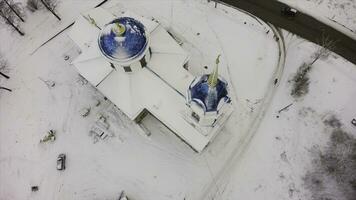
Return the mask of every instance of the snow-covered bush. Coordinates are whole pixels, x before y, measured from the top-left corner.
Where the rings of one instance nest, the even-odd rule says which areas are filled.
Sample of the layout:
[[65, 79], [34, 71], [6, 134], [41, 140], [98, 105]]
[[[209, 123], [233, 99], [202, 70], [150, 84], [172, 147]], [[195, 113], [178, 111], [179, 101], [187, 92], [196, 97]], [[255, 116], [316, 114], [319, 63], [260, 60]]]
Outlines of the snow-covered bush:
[[56, 135], [54, 130], [49, 130], [45, 136], [44, 135], [43, 139], [40, 140], [40, 143], [45, 143], [49, 141], [53, 141], [51, 142], [55, 141], [56, 137]]
[[309, 77], [309, 73], [312, 68], [312, 67], [316, 61], [323, 58], [327, 58], [335, 47], [336, 42], [331, 39], [324, 33], [323, 33], [319, 42], [318, 42], [320, 46], [319, 45], [311, 58], [311, 61], [307, 62], [304, 62], [298, 69], [298, 70], [290, 82], [292, 82], [292, 87], [291, 96], [292, 96], [297, 99], [306, 95], [309, 91], [309, 85], [310, 81]]
[[20, 35], [24, 35], [24, 33], [19, 29], [18, 24], [18, 23], [20, 19], [23, 20], [21, 16], [22, 15], [20, 11], [20, 4], [13, 4], [12, 7], [9, 7], [8, 4], [9, 2], [2, 0], [0, 0], [0, 17], [5, 24], [8, 24], [14, 28]]
[[310, 84], [309, 76], [309, 72], [311, 69], [311, 65], [306, 63], [303, 63], [298, 69], [297, 73], [294, 76], [291, 81], [293, 85], [292, 84], [292, 88], [291, 95], [295, 98], [299, 98], [305, 96], [309, 91], [309, 82]]
[[32, 12], [34, 12], [40, 8], [39, 1], [40, 0], [27, 0], [27, 3], [26, 4], [28, 9]]
[[62, 20], [61, 19], [55, 11], [56, 5], [57, 7], [58, 1], [56, 0], [40, 0], [40, 1], [46, 9], [52, 13], [58, 20]]
[[25, 16], [25, 13], [21, 2], [15, 2], [12, 0], [1, 0], [1, 9], [4, 9], [8, 11], [8, 12], [13, 14], [19, 19], [23, 22], [26, 20], [24, 20]]
[[8, 62], [0, 52], [0, 71], [3, 71], [7, 69], [8, 67]]
[[354, 200], [356, 196], [356, 138], [349, 134], [342, 128], [342, 124], [335, 116], [332, 116], [324, 121], [324, 123], [327, 127], [331, 128], [331, 132], [328, 144], [325, 149], [321, 150], [319, 149], [314, 160], [314, 169], [307, 173], [305, 180], [306, 187], [312, 192], [313, 199], [348, 200]]
[[27, 0], [27, 8], [32, 12], [34, 12], [40, 9], [44, 8], [51, 12], [58, 20], [62, 20], [61, 19], [55, 12], [55, 9], [58, 4], [58, 1], [56, 0]]
[[41, 1], [45, 4], [51, 9], [54, 10], [56, 8], [58, 1], [56, 0], [39, 0]]
[[8, 73], [9, 69], [8, 68], [8, 61], [4, 58], [2, 54], [0, 52], [0, 75], [8, 79], [10, 77], [4, 73]]

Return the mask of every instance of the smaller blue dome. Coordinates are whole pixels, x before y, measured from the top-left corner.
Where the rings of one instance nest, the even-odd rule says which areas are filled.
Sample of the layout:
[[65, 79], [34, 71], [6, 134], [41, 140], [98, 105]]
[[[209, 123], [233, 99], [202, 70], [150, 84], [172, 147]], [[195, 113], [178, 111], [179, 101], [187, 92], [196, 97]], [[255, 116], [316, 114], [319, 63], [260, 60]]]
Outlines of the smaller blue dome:
[[195, 80], [189, 88], [190, 95], [191, 101], [193, 101], [202, 106], [205, 111], [208, 112], [213, 111], [217, 111], [219, 103], [222, 100], [229, 103], [230, 99], [228, 96], [227, 86], [227, 82], [223, 80], [219, 79], [215, 87], [210, 87], [208, 83], [208, 79], [209, 75], [204, 75], [200, 77], [198, 81]]
[[148, 44], [148, 39], [146, 35], [146, 30], [143, 24], [135, 19], [128, 17], [122, 17], [114, 20], [107, 24], [102, 30], [99, 36], [98, 42], [101, 52], [108, 58], [114, 61], [121, 62], [126, 62], [134, 59], [138, 57], [144, 53]]

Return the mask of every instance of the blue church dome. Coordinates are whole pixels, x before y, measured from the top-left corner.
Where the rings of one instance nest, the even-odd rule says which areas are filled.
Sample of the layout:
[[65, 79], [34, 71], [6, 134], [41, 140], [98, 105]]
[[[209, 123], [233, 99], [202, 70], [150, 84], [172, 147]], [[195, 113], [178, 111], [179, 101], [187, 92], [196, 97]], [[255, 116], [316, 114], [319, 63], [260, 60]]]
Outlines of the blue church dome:
[[114, 20], [106, 25], [102, 30], [99, 36], [98, 42], [100, 50], [105, 56], [111, 60], [118, 62], [127, 62], [134, 59], [138, 57], [144, 53], [148, 44], [148, 39], [146, 34], [146, 30], [143, 24], [135, 19], [128, 17], [122, 17]]
[[214, 87], [209, 86], [208, 80], [209, 76], [210, 75], [203, 75], [197, 80], [195, 80], [189, 88], [190, 95], [190, 99], [198, 104], [203, 107], [204, 111], [209, 112], [213, 111], [217, 111], [219, 103], [222, 101], [226, 102], [230, 102], [230, 98], [226, 95], [228, 95], [227, 86], [227, 82], [218, 78], [217, 83]]

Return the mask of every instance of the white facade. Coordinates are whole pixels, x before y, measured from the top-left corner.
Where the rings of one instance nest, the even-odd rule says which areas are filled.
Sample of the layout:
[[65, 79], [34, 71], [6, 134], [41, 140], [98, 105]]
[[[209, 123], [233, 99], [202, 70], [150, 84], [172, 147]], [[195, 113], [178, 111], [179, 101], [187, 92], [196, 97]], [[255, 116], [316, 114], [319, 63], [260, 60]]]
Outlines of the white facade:
[[[141, 17], [129, 12], [124, 13], [123, 15], [132, 17], [140, 21], [146, 28], [150, 36], [150, 42], [149, 46], [150, 50], [146, 52], [150, 57], [146, 67], [138, 66], [131, 64], [134, 69], [131, 73], [126, 73], [122, 67], [112, 67], [110, 63], [101, 53], [97, 41], [100, 28], [117, 17], [102, 8], [97, 8], [81, 15], [72, 28], [69, 34], [70, 38], [81, 48], [82, 54], [75, 59], [73, 63], [79, 73], [109, 99], [123, 112], [132, 120], [137, 120], [143, 112], [147, 111], [153, 115], [196, 151], [201, 152], [216, 135], [223, 124], [231, 113], [231, 110], [224, 114], [223, 120], [218, 120], [213, 127], [200, 127], [187, 113], [187, 106], [186, 101], [187, 89], [193, 81], [195, 77], [182, 67], [188, 62], [188, 55], [167, 32], [164, 28], [154, 21]], [[88, 20], [88, 16], [96, 21], [95, 26]]]

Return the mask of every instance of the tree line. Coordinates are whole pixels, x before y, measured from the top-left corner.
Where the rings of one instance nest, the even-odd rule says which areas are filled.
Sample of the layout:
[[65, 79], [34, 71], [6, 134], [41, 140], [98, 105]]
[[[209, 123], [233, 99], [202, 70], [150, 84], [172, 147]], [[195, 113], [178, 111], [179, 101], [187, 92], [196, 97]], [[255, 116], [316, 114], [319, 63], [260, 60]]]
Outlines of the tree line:
[[[25, 22], [25, 10], [21, 3], [17, 2], [15, 2], [12, 0], [0, 0], [0, 17], [2, 20], [2, 22], [10, 26], [18, 33], [22, 36], [26, 35], [25, 34], [20, 28], [20, 24]], [[61, 19], [57, 13], [55, 11], [56, 5], [57, 7], [58, 1], [56, 0], [27, 0], [26, 4], [26, 8], [32, 12], [34, 12], [42, 8], [44, 8], [47, 10], [60, 21]]]

